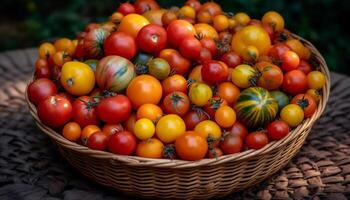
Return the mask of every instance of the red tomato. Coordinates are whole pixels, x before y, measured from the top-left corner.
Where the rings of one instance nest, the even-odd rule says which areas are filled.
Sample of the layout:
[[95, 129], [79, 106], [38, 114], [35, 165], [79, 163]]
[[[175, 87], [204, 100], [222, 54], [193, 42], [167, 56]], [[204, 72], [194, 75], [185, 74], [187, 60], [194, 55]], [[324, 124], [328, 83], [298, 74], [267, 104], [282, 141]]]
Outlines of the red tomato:
[[40, 58], [37, 61], [36, 59], [35, 66], [35, 77], [38, 78], [50, 78], [51, 76], [51, 74], [48, 61], [46, 59]]
[[110, 136], [108, 144], [108, 150], [113, 153], [121, 155], [132, 155], [136, 149], [137, 144], [137, 140], [135, 136], [130, 132], [126, 131], [122, 131]]
[[205, 62], [212, 60], [212, 55], [210, 51], [206, 48], [203, 48], [202, 46], [199, 57], [198, 58], [199, 63], [202, 64]]
[[142, 14], [146, 12], [147, 11], [152, 10], [156, 10], [160, 9], [159, 5], [158, 4], [155, 0], [138, 0], [134, 3], [134, 7], [137, 14]]
[[286, 136], [289, 132], [289, 127], [287, 123], [283, 121], [276, 120], [276, 121], [270, 123], [267, 127], [267, 132], [269, 139], [274, 140], [279, 140]]
[[60, 96], [56, 95], [54, 96], [50, 96], [44, 100], [40, 102], [37, 108], [37, 111], [39, 119], [46, 125], [53, 127], [57, 127], [61, 126], [65, 124], [71, 119], [72, 115], [72, 106], [70, 102], [66, 99]]
[[307, 80], [306, 76], [302, 71], [298, 70], [294, 70], [287, 72], [284, 76], [283, 85], [283, 89], [288, 93], [295, 95], [303, 93], [305, 93], [307, 89]]
[[163, 106], [165, 110], [166, 113], [171, 114], [176, 114], [180, 116], [184, 116], [186, 114], [190, 107], [190, 101], [188, 97], [185, 93], [179, 92], [172, 92], [165, 97], [163, 101]]
[[201, 72], [202, 77], [203, 81], [204, 81], [210, 84], [222, 82], [227, 80], [228, 74], [228, 70], [227, 65], [224, 65], [218, 61], [212, 60], [213, 61], [206, 62], [202, 65]]
[[197, 0], [189, 0], [184, 4], [191, 7], [197, 12], [199, 11], [201, 7], [201, 3]]
[[306, 60], [302, 59], [300, 59], [300, 62], [298, 67], [296, 68], [301, 71], [306, 75], [312, 71], [312, 67], [311, 66]]
[[259, 77], [257, 82], [258, 86], [262, 87], [268, 90], [273, 90], [277, 89], [282, 85], [283, 81], [283, 73], [279, 67], [269, 62], [263, 61], [259, 62], [255, 65], [255, 66], [260, 73], [260, 77]]
[[201, 111], [196, 111], [192, 110], [192, 111], [187, 112], [185, 116], [183, 118], [185, 122], [186, 126], [186, 130], [194, 130], [195, 126], [199, 123], [203, 121], [208, 119], [208, 116], [203, 112], [205, 111], [199, 110]]
[[285, 71], [290, 71], [295, 69], [299, 66], [299, 62], [300, 62], [298, 54], [292, 51], [287, 51], [283, 54], [282, 59], [282, 69]]
[[184, 38], [180, 44], [179, 48], [180, 52], [185, 58], [194, 59], [199, 57], [200, 56], [201, 48], [202, 48], [201, 44], [198, 39], [197, 40], [194, 36], [190, 36], [185, 38]]
[[260, 149], [267, 145], [269, 141], [267, 136], [266, 135], [263, 131], [257, 131], [249, 134], [246, 138], [246, 144], [249, 149]]
[[177, 154], [180, 158], [184, 160], [188, 160], [192, 161], [199, 160], [205, 157], [206, 154], [208, 149], [208, 145], [206, 140], [198, 134], [193, 131], [188, 131], [186, 132], [176, 139], [175, 143], [175, 147]]
[[148, 53], [158, 53], [163, 49], [165, 48], [167, 40], [167, 33], [166, 31], [163, 27], [156, 24], [149, 24], [145, 26], [138, 32], [138, 34], [136, 40], [139, 48], [144, 51]]
[[208, 150], [207, 155], [208, 158], [217, 158], [223, 155], [223, 151], [219, 148], [218, 147], [214, 147], [214, 148]]
[[73, 106], [73, 113], [72, 120], [80, 125], [81, 129], [88, 125], [97, 125], [99, 124], [99, 120], [97, 116], [97, 111], [95, 106], [98, 104], [93, 100], [93, 99], [88, 96], [82, 96], [80, 97], [74, 101]]
[[27, 91], [28, 97], [30, 101], [36, 105], [37, 105], [48, 97], [56, 94], [57, 92], [57, 88], [55, 84], [50, 80], [46, 78], [40, 78], [29, 84]]
[[183, 76], [175, 74], [169, 77], [162, 81], [163, 95], [168, 95], [168, 94], [176, 91], [180, 92], [187, 93], [187, 82], [185, 78]]
[[122, 131], [124, 130], [123, 126], [120, 124], [107, 124], [103, 126], [102, 132], [108, 136], [109, 136]]
[[118, 12], [122, 13], [124, 16], [129, 14], [131, 13], [135, 13], [135, 9], [133, 5], [127, 2], [123, 3], [119, 6], [119, 7], [117, 11]]
[[196, 32], [192, 24], [185, 20], [174, 20], [169, 24], [167, 28], [168, 42], [174, 47], [178, 47], [181, 43], [183, 39], [187, 37], [193, 36], [197, 33]]
[[248, 134], [248, 131], [245, 125], [240, 122], [236, 121], [231, 128], [230, 132], [228, 133], [234, 136], [238, 136], [242, 138], [242, 140], [246, 140], [245, 139]]
[[211, 54], [212, 57], [215, 57], [217, 53], [217, 49], [215, 41], [211, 38], [207, 37], [205, 37], [201, 39], [200, 42], [202, 46], [203, 47], [209, 50]]
[[130, 100], [125, 96], [123, 95], [116, 95], [118, 96], [109, 97], [101, 100], [97, 107], [97, 114], [99, 118], [103, 121], [107, 123], [113, 124], [117, 124], [119, 123], [127, 120], [131, 113], [132, 108]]
[[220, 147], [222, 150], [224, 154], [232, 154], [237, 153], [241, 151], [243, 146], [243, 142], [241, 137], [232, 135], [233, 134], [229, 134], [225, 136], [223, 141], [221, 142]]
[[102, 150], [100, 151], [106, 150], [108, 143], [108, 136], [102, 132], [100, 131], [94, 133], [88, 138], [87, 145], [88, 147], [94, 150]]
[[135, 39], [131, 36], [125, 33], [121, 32], [114, 32], [107, 37], [104, 43], [103, 49], [104, 48], [105, 55], [116, 55], [124, 57], [128, 59], [129, 59], [133, 58], [136, 54], [137, 52], [137, 48]]
[[73, 96], [66, 92], [61, 92], [57, 94], [57, 95], [67, 99], [72, 105], [74, 102], [74, 98], [72, 97]]
[[304, 117], [307, 118], [311, 117], [315, 112], [317, 108], [317, 105], [315, 99], [311, 96], [307, 94], [299, 94], [295, 96], [291, 101], [292, 104], [296, 104], [300, 106], [303, 109], [304, 113]]
[[275, 60], [277, 61], [281, 61], [283, 56], [285, 52], [289, 51], [290, 49], [286, 44], [282, 43], [278, 43], [274, 45], [269, 49], [268, 54], [271, 57]]
[[182, 56], [177, 50], [171, 49], [164, 49], [160, 52], [159, 57], [165, 59], [168, 63], [173, 71], [177, 74], [183, 75], [183, 74], [187, 73], [191, 66], [191, 62], [187, 59]]
[[226, 53], [221, 57], [221, 61], [225, 63], [229, 68], [234, 68], [240, 64], [241, 64], [242, 60], [240, 56], [236, 53], [232, 51], [230, 51]]

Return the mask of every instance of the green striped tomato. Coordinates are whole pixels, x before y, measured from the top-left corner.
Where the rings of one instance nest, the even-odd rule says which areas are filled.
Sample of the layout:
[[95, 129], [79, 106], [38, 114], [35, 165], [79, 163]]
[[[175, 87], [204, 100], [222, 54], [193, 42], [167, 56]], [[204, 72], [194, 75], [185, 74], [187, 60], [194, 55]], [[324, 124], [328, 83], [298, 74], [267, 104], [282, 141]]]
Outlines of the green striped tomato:
[[259, 87], [250, 87], [250, 88], [243, 90], [240, 94], [236, 103], [235, 108], [237, 112], [237, 116], [240, 121], [245, 123], [248, 127], [257, 127], [262, 126], [269, 122], [274, 120], [277, 114], [278, 110], [278, 103], [269, 93], [266, 89]]
[[118, 92], [124, 90], [129, 84], [131, 80], [135, 77], [135, 73], [134, 66], [128, 59], [118, 56], [113, 55], [105, 57], [98, 62], [96, 69], [95, 75], [97, 83], [102, 90], [106, 90], [114, 92]]

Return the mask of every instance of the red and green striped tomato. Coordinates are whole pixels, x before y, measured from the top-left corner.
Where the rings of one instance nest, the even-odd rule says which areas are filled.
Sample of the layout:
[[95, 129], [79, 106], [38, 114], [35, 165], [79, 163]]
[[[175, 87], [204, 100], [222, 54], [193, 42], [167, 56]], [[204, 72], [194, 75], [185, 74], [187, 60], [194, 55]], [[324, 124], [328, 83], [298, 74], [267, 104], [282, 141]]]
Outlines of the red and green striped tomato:
[[112, 55], [105, 57], [98, 62], [96, 69], [95, 75], [98, 86], [103, 90], [106, 90], [114, 92], [118, 92], [124, 90], [128, 86], [130, 82], [135, 76], [134, 64], [127, 59], [119, 56]]
[[259, 87], [251, 87], [246, 89], [241, 92], [235, 105], [236, 110], [238, 119], [244, 123], [248, 126], [253, 128], [265, 125], [267, 123], [274, 120], [277, 114], [278, 110], [278, 103], [269, 93], [266, 89]]

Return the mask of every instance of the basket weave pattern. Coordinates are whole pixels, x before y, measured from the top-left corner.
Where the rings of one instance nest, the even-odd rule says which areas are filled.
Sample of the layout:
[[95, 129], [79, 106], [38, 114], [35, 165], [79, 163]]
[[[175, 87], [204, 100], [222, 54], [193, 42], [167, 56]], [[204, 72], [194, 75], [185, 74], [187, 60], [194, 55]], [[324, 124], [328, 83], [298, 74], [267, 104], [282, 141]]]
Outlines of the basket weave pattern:
[[150, 159], [133, 156], [122, 156], [113, 154], [108, 152], [96, 151], [75, 143], [69, 141], [64, 138], [58, 133], [41, 123], [37, 115], [35, 106], [27, 100], [31, 114], [34, 118], [39, 128], [50, 137], [52, 141], [56, 144], [60, 153], [76, 168], [83, 174], [93, 180], [103, 185], [114, 188], [124, 193], [146, 197], [159, 197], [173, 199], [205, 199], [224, 196], [236, 191], [242, 190], [257, 183], [270, 176], [286, 165], [291, 158], [299, 151], [310, 131], [314, 123], [321, 115], [326, 105], [329, 96], [330, 86], [329, 72], [326, 63], [315, 47], [309, 42], [295, 35], [293, 36], [301, 40], [311, 51], [314, 57], [314, 61], [318, 62], [321, 70], [326, 76], [327, 80], [323, 90], [323, 95], [320, 101], [316, 112], [312, 117], [307, 119], [300, 125], [288, 134], [284, 139], [270, 143], [260, 150], [249, 150], [236, 154], [223, 156], [216, 159], [205, 159], [194, 162], [179, 160], [157, 159]]

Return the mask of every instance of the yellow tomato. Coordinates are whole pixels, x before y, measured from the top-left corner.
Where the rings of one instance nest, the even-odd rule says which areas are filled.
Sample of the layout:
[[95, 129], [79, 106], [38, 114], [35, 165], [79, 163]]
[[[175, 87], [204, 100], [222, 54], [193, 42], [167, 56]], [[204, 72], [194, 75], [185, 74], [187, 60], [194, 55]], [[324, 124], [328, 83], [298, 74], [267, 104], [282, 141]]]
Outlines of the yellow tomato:
[[204, 23], [197, 23], [199, 24], [195, 24], [194, 27], [197, 34], [198, 35], [202, 36], [203, 37], [207, 37], [213, 39], [218, 39], [218, 37], [219, 37], [217, 32], [214, 27], [213, 27], [208, 24]]
[[284, 26], [284, 20], [282, 16], [278, 13], [274, 11], [270, 11], [266, 13], [265, 13], [261, 20], [263, 24], [271, 25], [272, 27], [275, 31], [279, 31], [283, 30]]
[[161, 158], [164, 147], [163, 143], [157, 139], [156, 138], [153, 138], [146, 140], [139, 143], [136, 150], [136, 155], [141, 157], [150, 158]]
[[79, 96], [84, 95], [86, 95], [90, 93], [94, 87], [95, 83], [95, 78], [93, 70], [86, 64], [81, 62], [75, 61], [71, 61], [73, 62], [67, 62], [62, 66], [61, 77], [60, 81], [65, 90], [71, 94]]
[[314, 89], [321, 89], [325, 85], [326, 81], [325, 75], [319, 71], [313, 71], [307, 74], [307, 80], [309, 88]]
[[202, 65], [197, 65], [199, 66], [194, 67], [190, 73], [189, 75], [189, 79], [190, 79], [196, 82], [203, 82], [201, 74], [201, 71]]
[[234, 18], [237, 22], [238, 23], [242, 25], [245, 25], [249, 23], [250, 19], [249, 15], [247, 15], [247, 14], [243, 12], [240, 12], [236, 14], [235, 13]]
[[185, 123], [182, 118], [177, 115], [173, 114], [162, 116], [156, 125], [156, 134], [159, 139], [163, 142], [168, 143], [174, 142], [178, 137], [182, 135], [185, 131], [186, 130]]
[[281, 119], [287, 123], [292, 128], [297, 126], [303, 121], [304, 117], [304, 112], [302, 108], [298, 105], [294, 104], [290, 104], [282, 108], [280, 115]]
[[307, 90], [306, 94], [310, 95], [313, 99], [314, 97], [314, 100], [318, 103], [321, 98], [321, 91], [320, 91], [316, 89], [311, 89]]
[[45, 59], [47, 59], [54, 55], [56, 52], [56, 50], [53, 44], [47, 42], [42, 44], [41, 44], [38, 50], [39, 57]]
[[298, 54], [299, 57], [308, 60], [309, 58], [311, 53], [309, 49], [302, 44], [300, 40], [292, 38], [289, 38], [285, 43], [291, 50]]
[[271, 43], [270, 38], [267, 32], [261, 27], [255, 25], [251, 25], [243, 28], [233, 35], [232, 44], [232, 49], [240, 55], [243, 56], [245, 51], [246, 51], [247, 46], [253, 46], [257, 48], [259, 52], [259, 55], [263, 55], [267, 54], [268, 50], [270, 49]]
[[110, 21], [116, 24], [119, 24], [124, 16], [123, 14], [119, 12], [116, 12], [112, 14], [109, 18]]
[[136, 38], [139, 31], [145, 26], [149, 24], [149, 22], [146, 18], [141, 15], [135, 14], [129, 14], [124, 17], [123, 17], [119, 26], [118, 31], [123, 32], [128, 34], [134, 38]]
[[229, 26], [229, 22], [228, 18], [224, 15], [216, 15], [213, 19], [213, 25], [216, 30], [220, 32], [226, 30]]
[[251, 86], [251, 81], [254, 76], [255, 76], [256, 72], [250, 65], [244, 64], [240, 64], [242, 65], [239, 65], [232, 70], [231, 77], [231, 81], [237, 86], [241, 88], [247, 88]]
[[196, 125], [194, 131], [198, 134], [203, 138], [207, 140], [208, 138], [209, 137], [210, 137], [215, 140], [219, 140], [221, 138], [222, 134], [221, 130], [217, 123], [214, 122], [210, 120], [206, 120], [201, 122]]
[[207, 104], [208, 102], [212, 97], [212, 92], [211, 88], [207, 85], [203, 83], [193, 83], [190, 87], [189, 93], [189, 97], [192, 103], [198, 106], [203, 106]]
[[215, 120], [218, 124], [220, 126], [224, 128], [228, 128], [232, 126], [236, 121], [236, 114], [234, 110], [230, 107], [228, 106], [222, 106], [218, 108], [215, 113]]
[[184, 18], [190, 18], [194, 19], [196, 17], [196, 13], [194, 9], [190, 6], [184, 6], [180, 8], [179, 13], [181, 19], [181, 17]]
[[154, 23], [158, 25], [163, 26], [162, 19], [162, 17], [166, 10], [164, 9], [160, 9], [158, 10], [150, 10], [142, 14], [142, 16], [144, 16], [150, 23]]
[[155, 126], [151, 120], [146, 118], [142, 118], [142, 119], [137, 120], [134, 127], [134, 133], [137, 138], [141, 140], [145, 140], [150, 138], [154, 135], [155, 131]]

